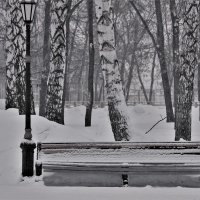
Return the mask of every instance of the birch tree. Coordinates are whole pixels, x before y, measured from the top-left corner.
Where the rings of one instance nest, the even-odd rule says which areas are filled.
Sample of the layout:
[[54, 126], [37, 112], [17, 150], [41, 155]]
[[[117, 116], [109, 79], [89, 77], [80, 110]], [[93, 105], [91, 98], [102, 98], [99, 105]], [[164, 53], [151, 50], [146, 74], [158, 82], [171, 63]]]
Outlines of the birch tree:
[[[198, 95], [199, 109], [199, 122], [200, 120], [200, 26], [199, 24], [198, 31], [198, 69], [197, 74], [198, 72], [198, 76], [197, 80], [198, 78], [198, 83], [196, 84], [198, 84], [197, 88], [198, 86]], [[198, 12], [199, 22], [200, 25], [200, 12]]]
[[[7, 1], [7, 13], [6, 18], [7, 16], [6, 41], [6, 51], [7, 55], [6, 70], [6, 109], [11, 108], [18, 108], [18, 104], [17, 85], [17, 72], [19, 68], [24, 69], [25, 65], [24, 61], [25, 53], [25, 42], [24, 33], [22, 28], [24, 24], [20, 8], [19, 2], [17, 0], [13, 0], [11, 1]], [[24, 88], [23, 86], [21, 89], [22, 91], [22, 95], [20, 96], [23, 96], [23, 92]]]
[[115, 44], [114, 28], [113, 17], [113, 10], [111, 4], [111, 0], [95, 0], [96, 15], [98, 30], [98, 36], [100, 55], [101, 64], [104, 75], [105, 82], [105, 86], [107, 90], [107, 95], [109, 115], [112, 129], [114, 136], [115, 140], [118, 141], [124, 140], [127, 141], [130, 137], [130, 133], [127, 120], [126, 107], [125, 99], [123, 92], [121, 79], [119, 71], [119, 63], [116, 55]]
[[182, 2], [182, 26], [183, 31], [182, 32], [180, 44], [181, 45], [180, 60], [180, 65], [178, 69], [179, 77], [178, 87], [177, 94], [176, 119], [176, 127], [175, 140], [178, 141], [182, 138], [183, 139], [189, 141], [191, 140], [191, 117], [192, 101], [193, 95], [194, 73], [196, 68], [198, 64], [197, 53], [197, 34], [199, 22], [198, 19], [198, 14], [200, 6], [199, 0], [190, 0]]
[[[25, 56], [26, 52], [25, 51], [26, 47], [25, 38], [25, 28], [20, 7], [19, 1], [14, 0], [7, 1], [7, 27], [6, 50], [7, 54], [6, 71], [6, 109], [11, 108], [19, 108], [19, 114], [25, 114], [25, 94], [26, 90], [25, 79]], [[31, 105], [31, 113], [35, 115], [34, 103], [33, 98], [33, 94], [32, 92]]]
[[51, 25], [51, 40], [50, 67], [50, 72], [48, 78], [48, 84], [47, 95], [46, 102], [47, 100], [46, 109], [46, 118], [61, 124], [64, 124], [64, 119], [63, 115], [64, 111], [64, 107], [62, 106], [62, 102], [64, 86], [65, 63], [65, 52], [66, 48], [65, 37], [65, 25], [64, 27], [67, 10], [66, 4], [64, 0], [54, 0], [56, 1], [52, 1], [51, 12], [51, 18], [52, 16]]
[[64, 1], [66, 0], [56, 0], [52, 2], [51, 11], [52, 15], [51, 24], [51, 42], [50, 47], [51, 51], [50, 58], [50, 72], [48, 78], [48, 85], [46, 101], [46, 118], [61, 124], [64, 124], [64, 115], [65, 99], [67, 79], [67, 75], [66, 70], [68, 67], [68, 51], [69, 31], [69, 27], [70, 19], [72, 14], [82, 1], [82, 0], [78, 1], [72, 8], [72, 0]]

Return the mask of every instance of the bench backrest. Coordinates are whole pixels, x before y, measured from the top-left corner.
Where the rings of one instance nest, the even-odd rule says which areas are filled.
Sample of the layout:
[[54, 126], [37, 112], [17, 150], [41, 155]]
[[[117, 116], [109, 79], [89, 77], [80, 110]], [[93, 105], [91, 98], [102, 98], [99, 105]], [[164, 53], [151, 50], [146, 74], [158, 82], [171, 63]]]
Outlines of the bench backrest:
[[200, 147], [200, 142], [80, 142], [82, 143], [79, 142], [75, 143], [38, 143], [38, 150], [40, 151], [50, 149], [75, 149], [73, 148], [80, 149], [94, 148], [99, 149], [118, 149], [122, 148], [137, 149], [199, 149]]
[[189, 162], [196, 161], [200, 162], [200, 142], [162, 142], [164, 143], [156, 142], [151, 143], [145, 142], [141, 143], [137, 142], [117, 142], [87, 143], [38, 143], [38, 158], [42, 160], [45, 163], [84, 162], [136, 162], [141, 163], [158, 162], [172, 162], [170, 163], [179, 162]]

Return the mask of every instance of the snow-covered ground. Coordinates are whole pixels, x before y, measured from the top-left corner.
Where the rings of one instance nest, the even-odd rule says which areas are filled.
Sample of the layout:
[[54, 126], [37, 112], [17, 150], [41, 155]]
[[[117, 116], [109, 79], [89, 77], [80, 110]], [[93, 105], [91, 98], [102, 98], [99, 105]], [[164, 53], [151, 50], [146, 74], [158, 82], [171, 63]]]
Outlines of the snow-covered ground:
[[[75, 200], [79, 199], [106, 200], [112, 199], [119, 200], [117, 199], [154, 200], [163, 200], [167, 199], [176, 200], [186, 200], [200, 200], [200, 189], [190, 188], [183, 188], [179, 187], [173, 188], [154, 188], [149, 186], [142, 188], [97, 188], [75, 187], [50, 187], [44, 186], [42, 181], [36, 183], [33, 179], [20, 182], [21, 162], [21, 150], [19, 146], [24, 134], [24, 116], [19, 116], [16, 109], [3, 110], [4, 106], [2, 101], [0, 104], [0, 126], [1, 130], [0, 139], [0, 200], [21, 200], [26, 199], [24, 200], [67, 199]], [[49, 142], [61, 142], [106, 141], [114, 141], [113, 135], [110, 126], [107, 108], [98, 108], [93, 110], [92, 128], [84, 128], [85, 106], [78, 106], [80, 107], [69, 108], [65, 110], [65, 126], [60, 125], [38, 116], [32, 116], [32, 131], [34, 142], [42, 141]], [[174, 141], [174, 134], [173, 123], [168, 124], [164, 121], [160, 122], [154, 129], [147, 134], [145, 134], [153, 125], [163, 117], [165, 117], [165, 107], [156, 107], [150, 106], [138, 105], [134, 107], [129, 107], [132, 134], [131, 136], [133, 141]], [[192, 141], [200, 141], [200, 136], [199, 132], [200, 128], [200, 123], [198, 120], [198, 108], [193, 108], [192, 117], [193, 117], [192, 130]]]
[[9, 188], [4, 186], [0, 188], [0, 199], [3, 200], [63, 200], [121, 200], [200, 200], [200, 189], [184, 188], [179, 188], [181, 187], [173, 188], [153, 188], [148, 186], [144, 188], [101, 188], [72, 187], [45, 187], [39, 183], [30, 184], [26, 185], [21, 183], [16, 186], [10, 186]]

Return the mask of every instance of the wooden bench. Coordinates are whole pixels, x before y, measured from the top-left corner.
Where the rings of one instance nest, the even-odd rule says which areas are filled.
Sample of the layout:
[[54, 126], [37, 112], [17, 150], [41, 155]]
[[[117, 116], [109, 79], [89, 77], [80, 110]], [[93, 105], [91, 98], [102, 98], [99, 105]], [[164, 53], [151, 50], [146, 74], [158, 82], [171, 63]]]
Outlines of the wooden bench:
[[123, 142], [109, 142], [105, 143], [38, 143], [37, 150], [37, 157], [42, 162], [43, 170], [43, 179], [45, 185], [82, 186], [111, 186], [119, 187], [124, 185], [135, 186], [144, 186], [148, 185], [157, 186], [177, 186], [200, 187], [200, 142], [166, 142], [162, 143], [158, 142], [151, 143]]

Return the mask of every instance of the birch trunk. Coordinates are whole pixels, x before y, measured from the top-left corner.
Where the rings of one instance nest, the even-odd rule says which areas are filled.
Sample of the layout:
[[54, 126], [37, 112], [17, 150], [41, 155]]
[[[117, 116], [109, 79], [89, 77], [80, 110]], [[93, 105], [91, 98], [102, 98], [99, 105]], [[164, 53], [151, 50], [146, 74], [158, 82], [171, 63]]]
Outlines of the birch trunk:
[[65, 35], [65, 19], [67, 10], [65, 1], [63, 0], [53, 0], [52, 3], [51, 14], [52, 12], [51, 18], [52, 16], [51, 27], [51, 42], [50, 46], [51, 50], [50, 57], [50, 72], [48, 78], [48, 82], [47, 97], [46, 102], [47, 100], [46, 111], [46, 118], [61, 124], [64, 124], [64, 118], [63, 116], [64, 108], [62, 105], [63, 92], [64, 86], [65, 62], [65, 52], [66, 48]]
[[[12, 23], [13, 19], [16, 16], [12, 15], [11, 14], [11, 13], [14, 7], [13, 3], [17, 3], [15, 2], [10, 2], [7, 0], [7, 4], [6, 21], [6, 50], [7, 54], [6, 67], [6, 109], [13, 108], [17, 108], [18, 106], [17, 99], [16, 82], [16, 78], [17, 74], [15, 68], [17, 58], [17, 54], [15, 54], [16, 49], [15, 48], [16, 45], [17, 47], [16, 40], [13, 40], [13, 43], [12, 40], [16, 34], [14, 31], [14, 24]], [[20, 29], [21, 31], [21, 26]], [[22, 52], [24, 51], [23, 49]]]
[[177, 95], [176, 124], [176, 129], [175, 140], [178, 141], [182, 138], [183, 139], [189, 141], [191, 140], [191, 113], [193, 93], [194, 75], [195, 69], [198, 65], [197, 58], [197, 34], [199, 22], [198, 21], [198, 13], [200, 6], [199, 0], [190, 0], [183, 2], [183, 8], [182, 6], [183, 13], [182, 17], [183, 29], [183, 34], [181, 37], [181, 43], [182, 50], [180, 53], [180, 58], [179, 75], [179, 79]]
[[[7, 27], [6, 50], [7, 54], [6, 71], [6, 109], [11, 108], [19, 108], [19, 114], [25, 114], [25, 94], [26, 90], [25, 79], [25, 57], [26, 53], [25, 29], [24, 22], [23, 20], [19, 1], [14, 0], [7, 1]], [[31, 113], [35, 115], [34, 103], [33, 98], [33, 94], [32, 92], [31, 105]]]
[[[199, 109], [199, 122], [200, 120], [200, 26], [199, 25], [198, 32], [198, 73], [197, 71], [198, 75], [198, 95]], [[200, 17], [200, 13], [199, 11], [198, 16], [199, 18], [198, 17], [199, 23], [200, 25]]]
[[114, 29], [113, 14], [113, 10], [111, 6], [111, 0], [95, 0], [96, 15], [98, 28], [98, 35], [100, 54], [101, 63], [103, 74], [104, 72], [105, 85], [107, 92], [108, 107], [110, 120], [113, 133], [116, 141], [128, 141], [130, 137], [129, 133], [130, 133], [127, 120], [126, 109], [126, 105], [124, 96], [123, 92], [121, 79], [119, 71], [119, 63], [116, 55], [115, 44]]
[[[16, 0], [12, 0], [14, 1], [7, 1], [7, 32], [6, 37], [7, 35], [6, 42], [7, 61], [6, 64], [6, 109], [13, 108], [18, 108], [19, 104], [18, 105], [17, 84], [17, 78], [19, 81], [19, 77], [17, 77], [17, 72], [19, 69], [22, 64], [21, 68], [25, 68], [24, 58], [25, 56], [25, 45], [24, 30], [22, 29], [24, 25], [23, 19], [20, 10], [20, 6], [18, 1]], [[24, 88], [20, 88], [22, 89], [22, 97], [24, 94]], [[18, 85], [19, 87], [19, 82]]]

